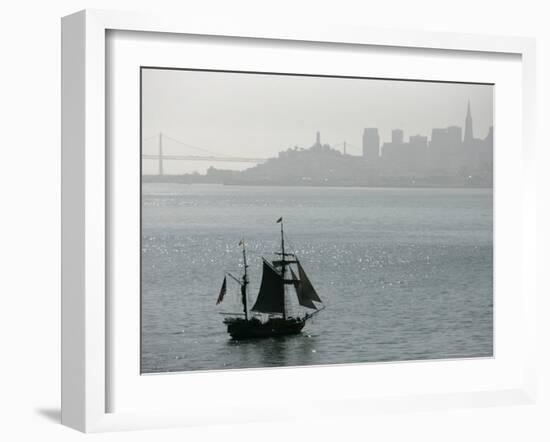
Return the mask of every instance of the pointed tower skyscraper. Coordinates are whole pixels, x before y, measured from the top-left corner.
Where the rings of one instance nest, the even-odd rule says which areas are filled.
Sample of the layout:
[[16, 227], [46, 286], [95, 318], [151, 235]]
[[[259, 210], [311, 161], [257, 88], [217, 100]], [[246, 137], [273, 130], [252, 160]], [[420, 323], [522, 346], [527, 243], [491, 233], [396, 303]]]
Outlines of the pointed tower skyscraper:
[[467, 113], [465, 121], [464, 136], [464, 143], [468, 143], [472, 141], [473, 141], [473, 130], [471, 112], [470, 105], [470, 101], [468, 101]]

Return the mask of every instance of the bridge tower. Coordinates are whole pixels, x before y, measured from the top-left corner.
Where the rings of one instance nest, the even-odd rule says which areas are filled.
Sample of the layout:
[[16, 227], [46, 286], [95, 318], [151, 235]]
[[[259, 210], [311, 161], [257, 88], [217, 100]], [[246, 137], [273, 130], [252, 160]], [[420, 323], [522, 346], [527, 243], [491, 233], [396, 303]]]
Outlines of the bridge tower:
[[162, 143], [163, 141], [161, 132], [159, 132], [158, 145], [159, 150], [158, 169], [158, 173], [159, 177], [164, 175], [163, 164], [163, 145]]
[[470, 100], [468, 100], [467, 113], [465, 121], [464, 138], [464, 143], [468, 144], [472, 143], [474, 138], [473, 135], [473, 129], [471, 112], [470, 105]]

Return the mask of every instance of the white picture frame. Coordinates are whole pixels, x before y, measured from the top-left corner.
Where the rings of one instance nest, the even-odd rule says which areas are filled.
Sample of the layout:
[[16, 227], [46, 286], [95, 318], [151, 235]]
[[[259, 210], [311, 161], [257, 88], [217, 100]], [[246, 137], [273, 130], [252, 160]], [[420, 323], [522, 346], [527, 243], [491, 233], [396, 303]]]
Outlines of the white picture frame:
[[[109, 411], [108, 396], [113, 386], [108, 375], [113, 358], [108, 340], [110, 324], [112, 320], [108, 296], [110, 285], [108, 243], [112, 240], [109, 219], [112, 201], [109, 191], [106, 121], [108, 117], [106, 67], [106, 35], [108, 31], [138, 31], [170, 34], [267, 39], [286, 42], [335, 43], [342, 45], [368, 45], [382, 48], [425, 49], [474, 53], [481, 57], [486, 53], [511, 54], [521, 58], [521, 153], [522, 167], [518, 179], [521, 183], [521, 228], [517, 233], [521, 239], [521, 285], [520, 302], [523, 311], [518, 321], [525, 339], [521, 362], [522, 374], [504, 387], [457, 392], [430, 392], [412, 395], [390, 392], [386, 395], [347, 397], [334, 391], [325, 398], [313, 399], [316, 415], [368, 413], [373, 410], [409, 410], [522, 403], [533, 403], [535, 396], [535, 326], [537, 290], [535, 284], [535, 198], [534, 161], [535, 51], [534, 40], [525, 38], [401, 31], [310, 25], [297, 29], [277, 23], [211, 23], [187, 17], [161, 17], [148, 14], [87, 10], [63, 18], [62, 25], [62, 423], [84, 432], [206, 424], [214, 417], [199, 407], [196, 412], [167, 410]], [[243, 418], [221, 413], [215, 417], [217, 422], [266, 420], [268, 414], [257, 412]], [[295, 411], [276, 408], [265, 411], [275, 418], [291, 417]], [[359, 376], [362, 366], [356, 365], [346, 372], [353, 376]], [[392, 370], [392, 364], [380, 364], [377, 371]], [[239, 406], [246, 411], [247, 405], [243, 397]], [[290, 370], [285, 376], [294, 376]]]

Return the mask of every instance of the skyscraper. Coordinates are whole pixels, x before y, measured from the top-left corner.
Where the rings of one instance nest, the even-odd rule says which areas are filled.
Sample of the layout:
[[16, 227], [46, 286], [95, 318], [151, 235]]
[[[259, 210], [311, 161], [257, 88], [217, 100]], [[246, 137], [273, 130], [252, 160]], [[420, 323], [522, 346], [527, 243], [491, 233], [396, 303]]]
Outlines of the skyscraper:
[[404, 133], [402, 129], [396, 129], [392, 130], [392, 143], [397, 144], [402, 144], [404, 141]]
[[457, 126], [450, 126], [447, 128], [448, 138], [448, 142], [452, 145], [448, 147], [451, 147], [458, 148], [462, 142], [462, 128]]
[[379, 158], [380, 140], [378, 130], [377, 128], [365, 128], [363, 135], [363, 158], [372, 163], [376, 163]]
[[470, 106], [470, 101], [468, 101], [467, 113], [465, 121], [464, 138], [464, 143], [469, 143], [473, 141], [473, 130], [471, 113]]

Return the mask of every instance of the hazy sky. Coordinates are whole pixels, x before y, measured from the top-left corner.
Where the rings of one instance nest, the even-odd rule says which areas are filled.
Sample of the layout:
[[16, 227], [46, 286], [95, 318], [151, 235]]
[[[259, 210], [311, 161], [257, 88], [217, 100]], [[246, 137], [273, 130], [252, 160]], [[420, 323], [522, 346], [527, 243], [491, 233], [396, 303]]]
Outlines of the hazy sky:
[[[432, 127], [464, 126], [468, 99], [471, 103], [474, 137], [484, 138], [493, 122], [493, 87], [485, 85], [436, 83], [384, 80], [329, 78], [151, 69], [144, 69], [142, 73], [142, 128], [144, 153], [157, 153], [157, 138], [152, 138], [161, 132], [167, 136], [225, 156], [272, 157], [282, 150], [295, 146], [308, 147], [314, 143], [316, 130], [320, 130], [322, 142], [335, 145], [345, 141], [349, 143], [348, 154], [360, 155], [362, 135], [364, 127], [378, 127], [382, 143], [390, 140], [392, 129], [399, 128], [404, 130], [406, 141], [409, 136], [418, 134], [430, 136]], [[164, 166], [167, 173], [196, 171], [204, 172], [211, 163], [166, 161]], [[164, 153], [198, 154], [166, 138], [163, 144]], [[215, 163], [214, 167], [243, 169], [252, 165], [235, 163]], [[156, 161], [144, 161], [144, 173], [156, 172]]]

